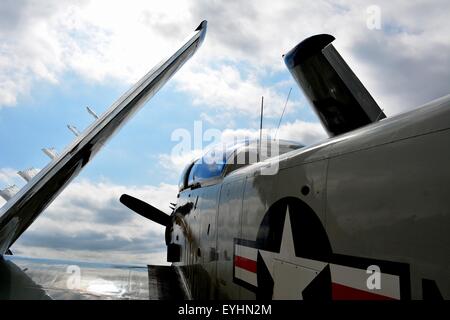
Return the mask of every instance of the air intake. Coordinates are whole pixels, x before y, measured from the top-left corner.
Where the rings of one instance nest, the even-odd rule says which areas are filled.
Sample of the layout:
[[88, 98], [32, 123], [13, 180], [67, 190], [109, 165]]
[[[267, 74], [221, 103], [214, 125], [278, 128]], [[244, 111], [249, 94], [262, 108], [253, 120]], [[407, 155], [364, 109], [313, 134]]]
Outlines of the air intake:
[[313, 106], [316, 113], [330, 136], [334, 136], [348, 132], [379, 120], [386, 117], [373, 98], [343, 59], [331, 43], [335, 39], [332, 35], [323, 34], [310, 37], [301, 42], [284, 56], [284, 61], [292, 75], [303, 91]]

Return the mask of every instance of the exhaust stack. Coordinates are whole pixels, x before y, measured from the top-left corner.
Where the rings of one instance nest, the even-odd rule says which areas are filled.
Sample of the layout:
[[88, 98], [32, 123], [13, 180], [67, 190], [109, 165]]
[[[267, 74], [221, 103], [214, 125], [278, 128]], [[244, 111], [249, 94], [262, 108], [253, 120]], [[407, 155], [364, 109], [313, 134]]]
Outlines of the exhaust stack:
[[373, 98], [337, 51], [331, 43], [336, 38], [326, 34], [319, 34], [306, 39], [284, 55], [284, 60], [290, 72], [309, 100], [329, 135], [334, 136], [345, 133], [377, 121], [386, 117]]

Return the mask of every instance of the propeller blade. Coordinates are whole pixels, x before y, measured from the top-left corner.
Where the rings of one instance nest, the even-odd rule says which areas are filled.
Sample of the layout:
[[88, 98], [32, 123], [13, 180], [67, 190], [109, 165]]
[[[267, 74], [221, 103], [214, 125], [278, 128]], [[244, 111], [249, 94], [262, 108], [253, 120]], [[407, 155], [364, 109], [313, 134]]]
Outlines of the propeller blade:
[[144, 217], [164, 226], [167, 226], [170, 222], [170, 216], [160, 210], [145, 202], [129, 195], [123, 194], [120, 198], [120, 202], [126, 206], [133, 211], [139, 214]]

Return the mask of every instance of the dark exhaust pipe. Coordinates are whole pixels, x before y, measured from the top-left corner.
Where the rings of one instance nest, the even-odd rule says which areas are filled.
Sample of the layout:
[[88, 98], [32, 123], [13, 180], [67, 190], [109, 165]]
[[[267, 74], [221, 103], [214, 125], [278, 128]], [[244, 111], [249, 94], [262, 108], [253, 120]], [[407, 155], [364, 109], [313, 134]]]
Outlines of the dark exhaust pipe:
[[309, 100], [329, 135], [334, 136], [345, 133], [377, 121], [386, 117], [373, 98], [343, 59], [331, 43], [335, 39], [332, 35], [323, 34], [310, 37], [301, 42], [284, 56], [284, 61], [292, 75]]

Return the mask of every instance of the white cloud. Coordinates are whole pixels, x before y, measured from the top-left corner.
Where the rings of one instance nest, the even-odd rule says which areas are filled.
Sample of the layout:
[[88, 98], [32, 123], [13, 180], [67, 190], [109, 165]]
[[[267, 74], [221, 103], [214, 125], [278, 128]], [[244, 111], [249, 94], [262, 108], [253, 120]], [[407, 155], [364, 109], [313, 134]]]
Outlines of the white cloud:
[[158, 157], [159, 165], [164, 169], [174, 178], [179, 178], [182, 171], [186, 166], [194, 160], [200, 157], [204, 152], [200, 149], [194, 149], [192, 150], [184, 150], [180, 153], [175, 152], [171, 154], [160, 154]]
[[18, 175], [16, 170], [12, 168], [0, 168], [0, 185], [10, 185], [14, 184], [19, 185], [23, 184], [21, 179]]
[[196, 25], [190, 25], [185, 29], [180, 29], [185, 23], [187, 16], [183, 14], [186, 9], [183, 3], [171, 0], [156, 3], [140, 0], [129, 2], [114, 2], [103, 0], [101, 1], [91, 1], [70, 12], [70, 22], [64, 25], [67, 37], [62, 40], [71, 47], [67, 57], [68, 65], [83, 76], [99, 81], [108, 80], [112, 78], [130, 83], [135, 81], [142, 76], [165, 55], [171, 52], [176, 44], [191, 32]]
[[[274, 85], [268, 86], [262, 85], [257, 75], [253, 72], [249, 72], [247, 76], [243, 76], [242, 72], [238, 67], [231, 65], [225, 64], [215, 68], [208, 66], [199, 66], [192, 68], [188, 66], [180, 72], [176, 80], [179, 90], [189, 93], [192, 97], [195, 105], [207, 106], [209, 110], [214, 109], [240, 114], [247, 116], [259, 117], [261, 97], [264, 96], [265, 103], [264, 114], [268, 117], [279, 117], [283, 109], [285, 103], [286, 97], [280, 94], [278, 87]], [[289, 101], [287, 110], [291, 110], [300, 106], [299, 101]], [[295, 85], [292, 81], [291, 85]]]
[[[185, 35], [180, 33], [178, 29], [185, 17], [183, 4], [170, 0], [156, 4], [146, 1], [136, 1], [132, 3], [104, 1], [88, 1], [24, 0], [19, 3], [15, 1], [3, 1], [0, 13], [0, 64], [0, 106], [11, 106], [17, 104], [17, 97], [27, 93], [33, 80], [46, 81], [57, 83], [65, 71], [73, 71], [90, 80], [99, 81], [108, 81], [112, 78], [118, 81], [130, 83], [136, 80], [173, 49], [174, 42], [181, 41]], [[187, 34], [196, 26], [190, 25], [182, 31]]]
[[284, 139], [288, 140], [297, 141], [305, 145], [309, 145], [319, 141], [326, 138], [327, 136], [326, 132], [320, 124], [296, 120], [296, 121], [288, 123], [281, 125], [277, 134], [275, 129], [271, 129], [271, 136], [275, 137], [275, 133], [278, 139]]
[[334, 44], [383, 109], [390, 115], [416, 107], [431, 99], [447, 94], [450, 81], [450, 43], [448, 39], [450, 24], [446, 13], [450, 8], [450, 3], [446, 0], [405, 2], [400, 0], [378, 3], [381, 11], [382, 30], [370, 30], [366, 27], [367, 7], [375, 3], [368, 1], [355, 1], [350, 3], [342, 1], [275, 1], [266, 0], [241, 2], [243, 1], [212, 2], [205, 0], [197, 4], [193, 16], [207, 16], [211, 22], [208, 37], [208, 41], [201, 53], [202, 57], [207, 54], [215, 59], [222, 59], [253, 64], [261, 70], [286, 70], [280, 55], [285, 53], [302, 40], [314, 34], [329, 33], [337, 37]]
[[[24, 180], [17, 174], [17, 170], [16, 170], [12, 168], [0, 168], [0, 189], [3, 189], [10, 186], [15, 185], [19, 188], [25, 184]], [[6, 202], [1, 196], [0, 199], [0, 207], [2, 207]]]
[[177, 187], [173, 185], [163, 184], [156, 186], [127, 186], [108, 183], [94, 183], [87, 180], [80, 180], [71, 183], [19, 239], [12, 247], [13, 252], [34, 257], [62, 258], [73, 259], [87, 259], [102, 262], [155, 264], [163, 264], [166, 260], [158, 260], [154, 258], [163, 256], [165, 252], [164, 227], [146, 219], [131, 211], [119, 202], [120, 194], [127, 193], [141, 199], [166, 212], [170, 212], [169, 203], [176, 201]]
[[[317, 123], [307, 122], [299, 120], [286, 123], [280, 126], [279, 131], [275, 128], [263, 130], [263, 136], [266, 136], [279, 139], [295, 141], [305, 145], [310, 145], [327, 137], [325, 131], [321, 125]], [[253, 129], [227, 129], [223, 131], [221, 141], [226, 143], [246, 139], [259, 139], [259, 130]]]
[[57, 13], [61, 4], [56, 1], [49, 1], [44, 5], [37, 1], [22, 1], [18, 3], [14, 1], [5, 1], [0, 12], [0, 54], [0, 106], [15, 105], [18, 96], [27, 92], [33, 79], [55, 83], [59, 80], [57, 75], [65, 68], [61, 54], [62, 48], [58, 40], [58, 34], [56, 26], [58, 25], [58, 17]]
[[[409, 109], [437, 96], [448, 93], [447, 85], [450, 81], [449, 42], [450, 25], [447, 14], [450, 4], [445, 0], [405, 2], [399, 0], [380, 3], [382, 30], [370, 30], [366, 28], [367, 10], [372, 1], [355, 1], [350, 4], [342, 1], [302, 1], [294, 0], [274, 2], [269, 0], [212, 2], [208, 0], [179, 2], [171, 0], [155, 2], [140, 0], [129, 2], [89, 1], [70, 2], [50, 0], [45, 1], [25, 0], [19, 5], [10, 0], [2, 4], [0, 31], [0, 102], [2, 106], [15, 104], [18, 96], [28, 91], [32, 80], [59, 82], [64, 71], [71, 70], [90, 80], [132, 82], [144, 73], [203, 19], [209, 20], [209, 30], [205, 44], [194, 60], [203, 66], [179, 76], [179, 87], [190, 93], [198, 103], [248, 114], [263, 94], [277, 106], [279, 93], [275, 88], [262, 84], [264, 79], [285, 68], [281, 56], [303, 39], [317, 33], [331, 33], [337, 37], [336, 46], [380, 104], [390, 114]], [[249, 76], [243, 76], [241, 67], [247, 65], [254, 72]]]

